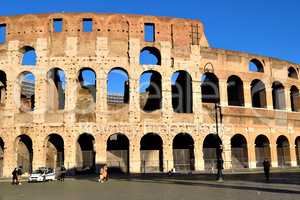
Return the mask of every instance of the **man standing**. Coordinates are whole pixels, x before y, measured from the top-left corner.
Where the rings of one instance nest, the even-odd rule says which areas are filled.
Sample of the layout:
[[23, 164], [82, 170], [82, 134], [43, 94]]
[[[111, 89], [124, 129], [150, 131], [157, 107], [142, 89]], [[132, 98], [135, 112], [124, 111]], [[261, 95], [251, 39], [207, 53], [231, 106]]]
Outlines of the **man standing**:
[[270, 167], [271, 167], [270, 163], [266, 158], [263, 162], [264, 172], [266, 180], [267, 181], [269, 181], [270, 173]]

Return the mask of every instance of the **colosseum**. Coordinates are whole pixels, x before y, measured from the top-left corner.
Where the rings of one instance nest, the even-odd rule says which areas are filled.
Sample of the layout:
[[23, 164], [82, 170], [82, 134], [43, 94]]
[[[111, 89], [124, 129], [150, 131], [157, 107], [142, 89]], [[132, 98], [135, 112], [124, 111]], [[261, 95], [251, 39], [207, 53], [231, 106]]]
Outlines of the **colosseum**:
[[197, 20], [135, 15], [82, 13], [54, 13], [0, 17], [0, 154], [0, 176], [10, 176], [13, 168], [21, 165], [26, 173], [43, 166], [55, 168], [64, 165], [70, 172], [79, 173], [92, 172], [105, 162], [112, 169], [126, 173], [166, 172], [174, 168], [178, 171], [214, 171], [217, 145], [222, 145], [225, 171], [260, 168], [264, 159], [269, 159], [273, 167], [295, 167], [300, 165], [300, 104], [299, 91], [300, 83], [298, 75], [300, 66], [294, 63], [274, 58], [210, 47], [201, 22]]

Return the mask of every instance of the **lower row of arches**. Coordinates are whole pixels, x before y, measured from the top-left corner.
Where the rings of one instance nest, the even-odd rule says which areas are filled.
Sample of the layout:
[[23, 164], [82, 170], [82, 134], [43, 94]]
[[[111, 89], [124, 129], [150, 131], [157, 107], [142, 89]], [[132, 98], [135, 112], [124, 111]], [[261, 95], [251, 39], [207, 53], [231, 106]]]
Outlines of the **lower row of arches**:
[[[163, 140], [157, 133], [148, 133], [141, 138], [140, 143], [140, 160], [138, 161], [140, 166], [140, 172], [157, 172], [164, 171], [170, 161], [164, 158]], [[106, 143], [106, 162], [111, 170], [128, 173], [131, 165], [137, 163], [130, 163], [130, 142], [126, 135], [121, 133], [117, 133], [110, 136]], [[174, 137], [172, 146], [173, 152], [172, 166], [178, 171], [190, 171], [195, 170], [195, 145], [194, 140], [190, 134], [186, 133], [180, 133]], [[88, 133], [83, 133], [78, 138], [76, 144], [76, 156], [74, 168], [77, 173], [91, 173], [95, 171], [97, 167], [96, 160], [95, 137]], [[47, 167], [56, 168], [63, 165], [68, 168], [70, 163], [65, 163], [65, 151], [63, 138], [57, 134], [50, 134], [45, 141], [46, 152], [45, 163]], [[231, 164], [232, 168], [249, 168], [249, 155], [247, 140], [242, 134], [236, 134], [231, 139]], [[31, 138], [24, 134], [17, 137], [15, 145], [18, 166], [22, 166], [24, 172], [32, 172], [33, 151], [33, 147]], [[214, 167], [217, 159], [216, 152], [217, 145], [222, 145], [222, 140], [214, 134], [209, 134], [204, 138], [202, 149], [204, 164], [204, 168], [208, 170]], [[276, 140], [277, 162], [279, 167], [292, 166], [291, 162], [291, 146], [287, 137], [281, 135]], [[258, 135], [255, 140], [255, 149], [256, 167], [262, 167], [262, 163], [265, 158], [271, 161], [271, 151], [269, 138], [264, 135]], [[2, 177], [4, 164], [4, 149], [5, 144], [0, 136], [0, 174]], [[300, 166], [300, 135], [295, 141], [296, 162]]]

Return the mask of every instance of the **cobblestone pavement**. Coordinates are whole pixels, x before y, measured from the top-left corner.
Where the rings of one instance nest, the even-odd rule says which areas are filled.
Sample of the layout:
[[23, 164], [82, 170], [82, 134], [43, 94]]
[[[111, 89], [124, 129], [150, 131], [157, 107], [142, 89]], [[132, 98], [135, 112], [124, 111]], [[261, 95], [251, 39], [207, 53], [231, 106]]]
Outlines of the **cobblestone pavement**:
[[124, 200], [122, 199], [135, 200], [139, 200], [143, 199], [148, 200], [163, 200], [167, 199], [174, 200], [227, 200], [292, 200], [296, 200], [300, 199], [300, 173], [277, 173], [272, 175], [270, 183], [265, 182], [262, 174], [226, 175], [225, 183], [217, 183], [212, 175], [175, 176], [169, 177], [160, 176], [126, 177], [115, 177], [110, 179], [109, 182], [101, 184], [97, 182], [95, 178], [89, 177], [80, 177], [69, 179], [62, 183], [57, 181], [45, 183], [29, 183], [25, 182], [21, 185], [17, 186], [13, 186], [7, 182], [0, 183], [0, 200], [46, 200], [59, 199], [74, 200], [113, 199]]

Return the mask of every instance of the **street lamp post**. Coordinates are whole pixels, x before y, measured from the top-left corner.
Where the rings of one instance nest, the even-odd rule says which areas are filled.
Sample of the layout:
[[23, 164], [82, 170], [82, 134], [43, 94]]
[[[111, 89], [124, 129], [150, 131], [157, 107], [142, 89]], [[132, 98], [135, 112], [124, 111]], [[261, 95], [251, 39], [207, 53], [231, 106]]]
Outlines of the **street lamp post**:
[[221, 106], [217, 103], [215, 103], [215, 110], [216, 128], [216, 137], [218, 141], [218, 144], [216, 148], [217, 164], [217, 181], [219, 182], [223, 182], [223, 161], [222, 154], [223, 150], [222, 145], [223, 144], [219, 143], [219, 136], [218, 119], [218, 110], [220, 113], [220, 120], [222, 123], [222, 119]]

